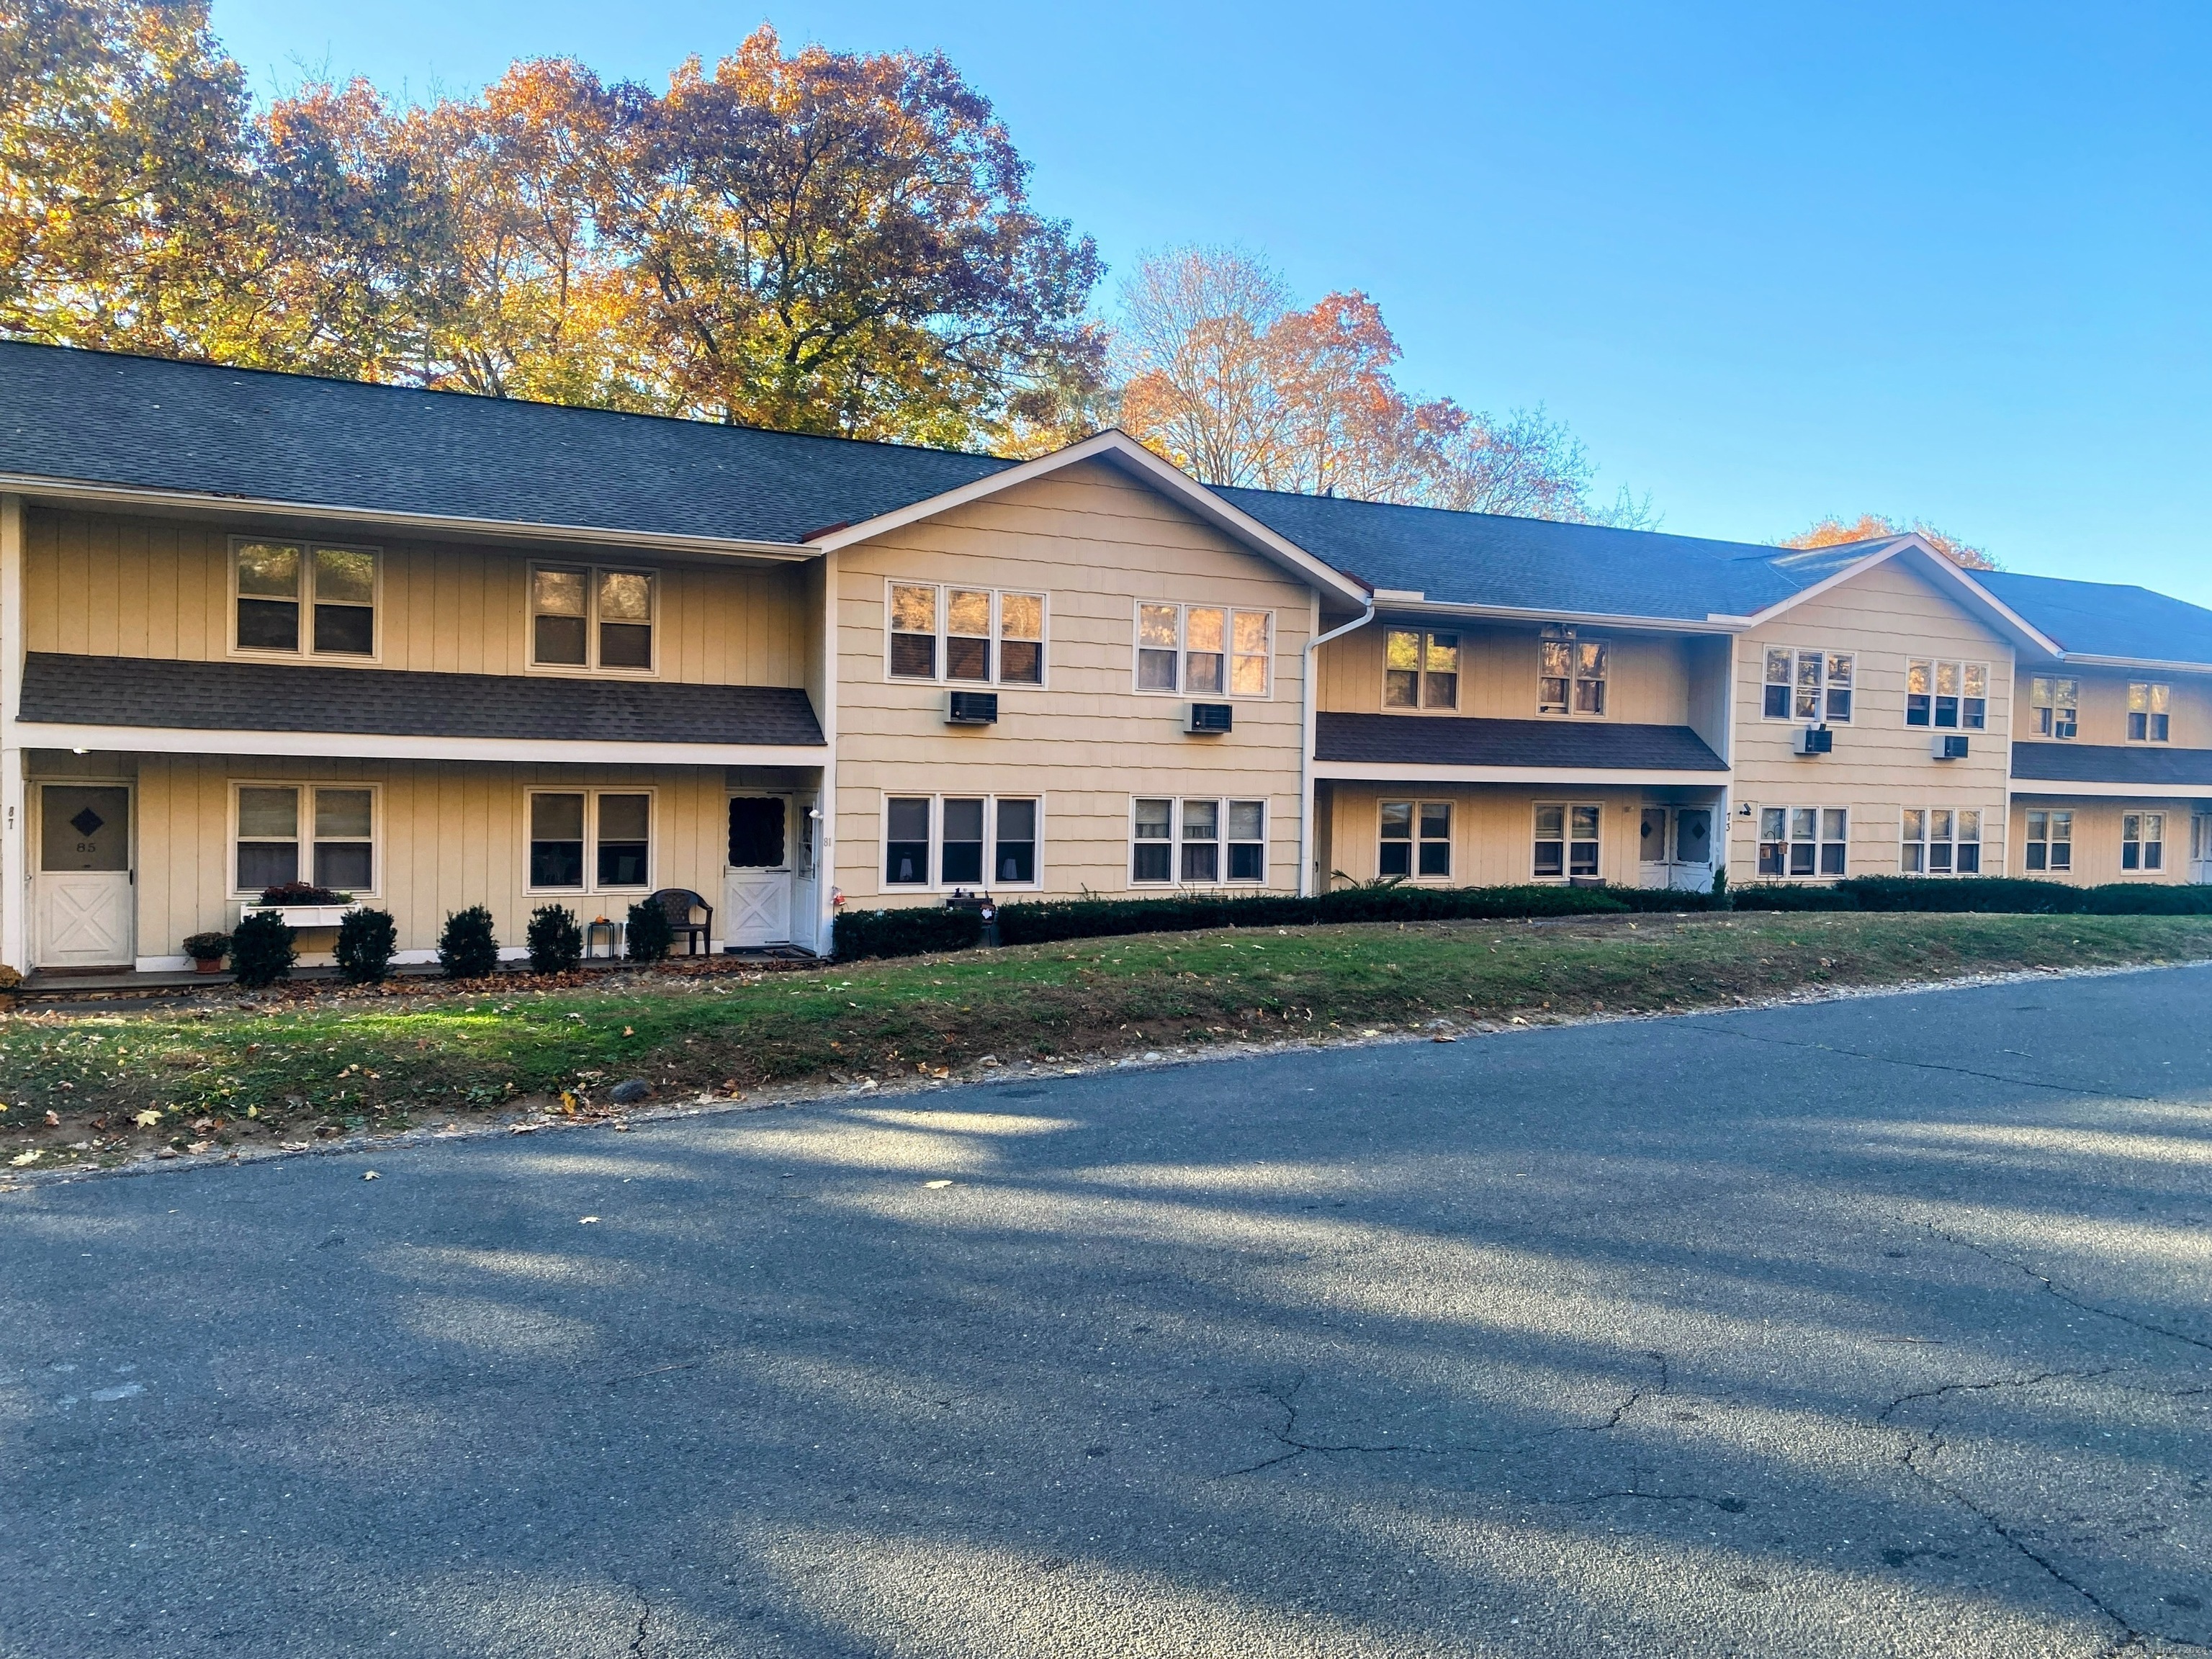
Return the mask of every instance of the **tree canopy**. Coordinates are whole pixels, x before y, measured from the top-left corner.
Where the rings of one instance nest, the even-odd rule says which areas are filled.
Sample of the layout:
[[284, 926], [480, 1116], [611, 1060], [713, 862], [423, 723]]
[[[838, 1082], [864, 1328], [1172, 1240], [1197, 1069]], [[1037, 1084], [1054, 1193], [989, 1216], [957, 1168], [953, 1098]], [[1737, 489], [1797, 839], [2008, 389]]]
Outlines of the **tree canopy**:
[[1966, 569], [1995, 570], [2002, 568], [1984, 550], [1941, 531], [1923, 520], [1915, 520], [1909, 524], [1872, 514], [1865, 514], [1850, 523], [1832, 515], [1778, 544], [1784, 547], [1809, 550], [1917, 532], [1939, 554]]

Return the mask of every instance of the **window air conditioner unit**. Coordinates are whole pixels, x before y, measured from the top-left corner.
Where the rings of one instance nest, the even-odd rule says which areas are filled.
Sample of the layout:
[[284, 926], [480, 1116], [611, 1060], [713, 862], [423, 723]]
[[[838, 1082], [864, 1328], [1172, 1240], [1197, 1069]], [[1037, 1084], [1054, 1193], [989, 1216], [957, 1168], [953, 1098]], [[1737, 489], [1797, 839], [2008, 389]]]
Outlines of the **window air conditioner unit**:
[[1817, 756], [1832, 753], [1834, 733], [1825, 724], [1800, 728], [1792, 734], [1792, 752], [1800, 756]]
[[1194, 702], [1188, 706], [1185, 731], [1193, 734], [1227, 734], [1232, 730], [1232, 705], [1226, 703], [1209, 703]]
[[994, 724], [998, 718], [998, 693], [954, 690], [949, 693], [946, 719], [949, 724], [982, 726]]
[[1931, 738], [1930, 753], [1933, 758], [1939, 760], [1953, 760], [1967, 758], [1969, 752], [1969, 738], [1965, 734], [1943, 734]]

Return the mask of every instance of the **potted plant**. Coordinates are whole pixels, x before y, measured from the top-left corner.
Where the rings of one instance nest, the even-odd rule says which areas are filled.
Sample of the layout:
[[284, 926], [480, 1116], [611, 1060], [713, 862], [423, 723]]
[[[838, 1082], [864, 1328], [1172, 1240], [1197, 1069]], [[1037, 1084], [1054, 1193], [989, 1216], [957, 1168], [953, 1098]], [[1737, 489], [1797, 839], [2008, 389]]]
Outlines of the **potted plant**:
[[223, 959], [232, 949], [232, 935], [218, 931], [196, 933], [183, 940], [185, 953], [193, 959], [197, 971], [204, 975], [221, 971]]
[[244, 913], [270, 912], [293, 928], [337, 927], [356, 906], [352, 895], [312, 883], [296, 880], [264, 889], [258, 903], [244, 906]]

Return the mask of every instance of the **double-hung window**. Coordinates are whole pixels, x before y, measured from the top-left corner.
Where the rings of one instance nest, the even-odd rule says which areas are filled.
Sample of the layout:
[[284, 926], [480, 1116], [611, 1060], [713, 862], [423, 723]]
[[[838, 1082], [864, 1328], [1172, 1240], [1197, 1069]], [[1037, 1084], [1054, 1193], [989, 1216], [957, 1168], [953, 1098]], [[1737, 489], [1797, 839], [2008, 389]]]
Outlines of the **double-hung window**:
[[1377, 871], [1383, 877], [1449, 878], [1451, 873], [1452, 829], [1452, 804], [1445, 801], [1386, 801], [1381, 804]]
[[1985, 728], [1989, 678], [1989, 665], [1981, 663], [1911, 659], [1908, 663], [1905, 724], [1942, 729], [1980, 730]]
[[1383, 706], [1389, 709], [1452, 709], [1456, 708], [1460, 671], [1460, 636], [1455, 633], [1441, 633], [1414, 629], [1391, 629], [1386, 631]]
[[1596, 804], [1540, 803], [1534, 806], [1532, 873], [1539, 880], [1597, 877], [1600, 872], [1601, 807]]
[[2076, 737], [2078, 726], [2079, 683], [2076, 679], [2047, 676], [2036, 676], [2032, 678], [2030, 700], [2032, 735], [2067, 740]]
[[1971, 875], [1980, 873], [1982, 813], [1974, 809], [1905, 808], [1902, 814], [1900, 870], [1906, 874]]
[[1769, 806], [1760, 808], [1758, 872], [1762, 877], [1787, 878], [1838, 876], [1846, 874], [1848, 849], [1848, 811], [1842, 808]]
[[1176, 884], [1203, 885], [1264, 882], [1267, 871], [1266, 806], [1265, 801], [1196, 798], [1140, 798], [1133, 801], [1131, 878], [1134, 885]]
[[2046, 811], [2029, 810], [2026, 815], [2026, 838], [2023, 851], [2024, 869], [2031, 872], [2068, 872], [2071, 871], [2072, 811], [2066, 810]]
[[533, 666], [635, 673], [653, 671], [658, 579], [653, 572], [586, 567], [539, 565], [531, 569], [531, 650]]
[[1036, 797], [930, 795], [890, 797], [885, 801], [884, 882], [887, 889], [1027, 887], [1037, 885], [1040, 843], [1040, 803]]
[[234, 595], [234, 642], [237, 651], [372, 659], [375, 654], [380, 557], [376, 550], [295, 542], [236, 538], [231, 544]]
[[1142, 603], [1138, 607], [1135, 686], [1139, 692], [1180, 693], [1195, 697], [1226, 696], [1262, 697], [1269, 696], [1272, 612], [1200, 605]]
[[552, 790], [531, 792], [527, 798], [529, 885], [533, 890], [586, 892], [647, 890], [651, 887], [652, 797], [650, 793], [628, 790]]
[[376, 791], [366, 787], [240, 783], [235, 788], [234, 892], [257, 896], [265, 889], [304, 880], [323, 887], [358, 895], [376, 890], [374, 819]]
[[950, 585], [895, 582], [890, 585], [889, 674], [890, 678], [971, 684], [1042, 684], [1044, 678], [1045, 599], [1043, 594]]
[[1538, 711], [1540, 714], [1602, 717], [1606, 713], [1610, 648], [1605, 641], [1581, 639], [1570, 630], [1544, 636], [1539, 642], [1539, 683]]
[[1856, 663], [1853, 654], [1775, 647], [1765, 651], [1763, 715], [1766, 719], [1839, 724], [1850, 721]]
[[2121, 870], [2124, 872], [2146, 872], [2163, 870], [2164, 812], [2128, 812], [2122, 815]]
[[2131, 682], [2127, 688], [2127, 734], [2130, 742], [2164, 743], [2169, 740], [2171, 686], [2164, 683]]

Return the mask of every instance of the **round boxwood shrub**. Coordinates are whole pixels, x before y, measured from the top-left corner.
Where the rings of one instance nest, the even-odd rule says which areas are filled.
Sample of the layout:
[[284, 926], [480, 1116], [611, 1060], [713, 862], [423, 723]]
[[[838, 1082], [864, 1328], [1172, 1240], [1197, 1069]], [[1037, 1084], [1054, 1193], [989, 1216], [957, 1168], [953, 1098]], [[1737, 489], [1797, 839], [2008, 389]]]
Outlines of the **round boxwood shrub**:
[[574, 969], [582, 957], [583, 935], [576, 917], [563, 905], [548, 904], [533, 910], [527, 925], [526, 941], [531, 970], [542, 974], [557, 974]]
[[383, 981], [397, 947], [396, 921], [389, 913], [373, 909], [358, 909], [349, 912], [339, 923], [335, 951], [337, 963], [345, 978], [356, 984], [371, 984]]
[[235, 979], [240, 986], [258, 988], [289, 978], [296, 957], [294, 930], [272, 912], [256, 911], [246, 915], [232, 934], [230, 954]]
[[438, 946], [439, 961], [446, 976], [453, 980], [487, 977], [497, 970], [499, 957], [492, 915], [486, 907], [477, 904], [447, 915]]
[[626, 953], [629, 960], [641, 963], [659, 962], [669, 957], [673, 938], [673, 927], [665, 908], [659, 903], [648, 900], [632, 904], [629, 908], [626, 932]]

